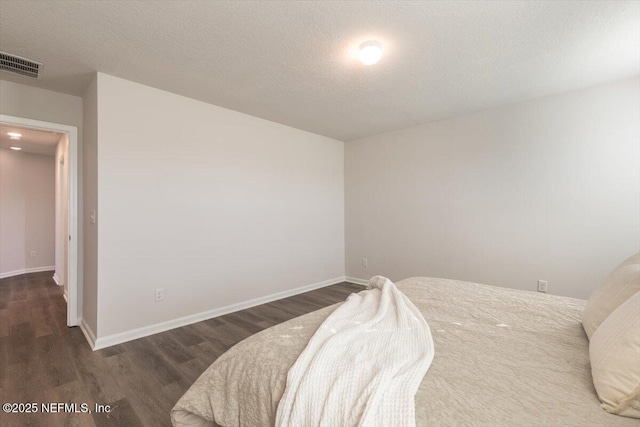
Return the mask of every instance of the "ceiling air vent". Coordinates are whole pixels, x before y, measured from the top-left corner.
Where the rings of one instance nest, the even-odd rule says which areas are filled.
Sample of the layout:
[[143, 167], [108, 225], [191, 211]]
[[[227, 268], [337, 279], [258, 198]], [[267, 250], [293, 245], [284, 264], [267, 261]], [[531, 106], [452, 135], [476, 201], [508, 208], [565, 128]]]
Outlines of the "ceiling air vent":
[[10, 72], [16, 74], [33, 78], [39, 78], [39, 72], [41, 71], [43, 64], [11, 54], [0, 52], [0, 70]]

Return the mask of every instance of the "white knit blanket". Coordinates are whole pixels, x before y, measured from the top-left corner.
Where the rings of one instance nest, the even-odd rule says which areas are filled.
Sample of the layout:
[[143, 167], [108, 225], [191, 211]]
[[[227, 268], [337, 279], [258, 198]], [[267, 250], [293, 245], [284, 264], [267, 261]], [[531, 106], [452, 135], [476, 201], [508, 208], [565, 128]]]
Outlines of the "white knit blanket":
[[368, 290], [352, 295], [324, 321], [288, 373], [285, 392], [278, 406], [275, 426], [282, 427], [321, 426], [415, 426], [414, 396], [434, 357], [434, 346], [429, 326], [417, 308], [389, 279], [376, 275], [369, 281]]

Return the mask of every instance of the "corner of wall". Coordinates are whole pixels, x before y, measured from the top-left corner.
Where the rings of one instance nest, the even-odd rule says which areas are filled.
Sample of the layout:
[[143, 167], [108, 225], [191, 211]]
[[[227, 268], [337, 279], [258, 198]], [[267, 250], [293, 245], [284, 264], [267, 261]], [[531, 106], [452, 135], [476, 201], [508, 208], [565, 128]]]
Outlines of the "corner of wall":
[[97, 210], [98, 198], [97, 167], [98, 169], [97, 156], [98, 109], [97, 100], [98, 91], [96, 74], [83, 95], [83, 157], [82, 161], [83, 179], [83, 204], [81, 208], [83, 219], [83, 255], [82, 308], [82, 321], [93, 334], [93, 341], [95, 345], [95, 335], [98, 329], [97, 307], [98, 289], [97, 275], [98, 267], [98, 231], [97, 224], [92, 221], [92, 217]]

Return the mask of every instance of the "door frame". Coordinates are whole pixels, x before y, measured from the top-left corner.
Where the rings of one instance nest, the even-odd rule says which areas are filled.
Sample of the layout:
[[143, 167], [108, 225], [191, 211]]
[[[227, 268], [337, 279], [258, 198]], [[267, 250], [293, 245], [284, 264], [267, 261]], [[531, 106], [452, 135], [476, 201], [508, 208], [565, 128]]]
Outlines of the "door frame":
[[78, 267], [78, 239], [80, 230], [78, 222], [78, 176], [79, 172], [78, 153], [78, 127], [1, 114], [0, 115], [0, 123], [10, 125], [37, 130], [51, 131], [68, 134], [68, 145], [67, 156], [65, 160], [68, 164], [68, 225], [69, 236], [67, 242], [68, 247], [67, 272], [67, 326], [71, 327], [80, 325], [79, 316]]

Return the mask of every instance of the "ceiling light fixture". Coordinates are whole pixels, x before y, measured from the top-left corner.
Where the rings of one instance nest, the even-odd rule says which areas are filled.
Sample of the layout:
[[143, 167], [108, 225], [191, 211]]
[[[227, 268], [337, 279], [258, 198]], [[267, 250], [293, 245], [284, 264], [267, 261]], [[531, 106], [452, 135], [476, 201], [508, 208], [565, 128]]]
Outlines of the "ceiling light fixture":
[[15, 146], [11, 146], [10, 149], [12, 150], [19, 151], [23, 149], [20, 147]]
[[12, 138], [18, 138], [22, 137], [22, 135], [21, 133], [13, 132], [7, 132], [7, 135], [11, 137]]
[[380, 61], [383, 52], [381, 43], [378, 41], [370, 40], [366, 41], [360, 45], [358, 55], [358, 59], [365, 65], [371, 65], [375, 64]]

